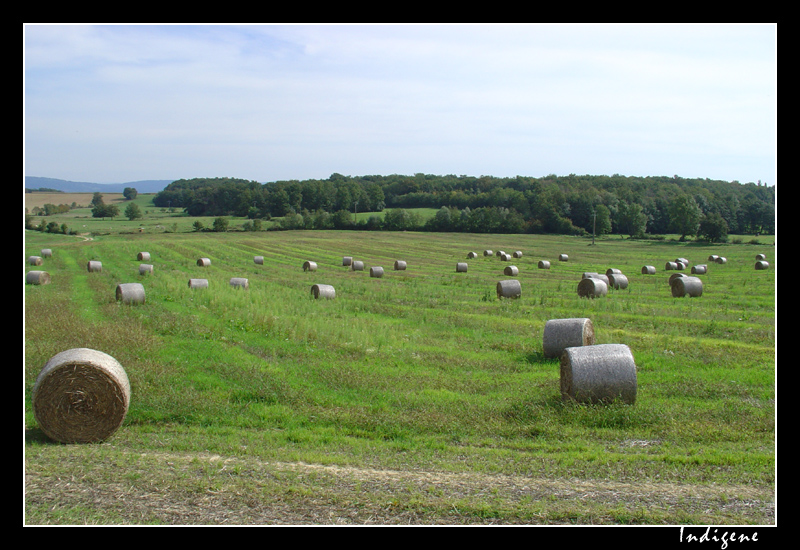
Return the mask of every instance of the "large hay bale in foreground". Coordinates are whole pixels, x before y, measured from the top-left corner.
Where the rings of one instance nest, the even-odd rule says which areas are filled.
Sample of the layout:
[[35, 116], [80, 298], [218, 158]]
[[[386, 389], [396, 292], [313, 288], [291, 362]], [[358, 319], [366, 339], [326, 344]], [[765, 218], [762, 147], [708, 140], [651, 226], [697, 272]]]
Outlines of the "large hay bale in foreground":
[[380, 278], [383, 276], [384, 272], [383, 268], [379, 266], [374, 266], [370, 268], [370, 277], [375, 278]]
[[584, 403], [607, 403], [618, 401], [627, 404], [634, 404], [637, 392], [637, 379], [635, 362], [629, 347], [623, 344], [600, 344], [588, 346], [566, 348], [560, 357], [560, 388], [563, 399]]
[[117, 360], [105, 353], [87, 348], [75, 348], [58, 353], [47, 362], [38, 376], [33, 389], [33, 408], [35, 418], [41, 429], [49, 438], [64, 443], [88, 443], [104, 441], [116, 432], [123, 422], [129, 407], [131, 391], [127, 374]]
[[121, 283], [117, 285], [115, 293], [117, 301], [120, 301], [124, 304], [134, 305], [137, 304], [144, 304], [146, 300], [145, 290], [142, 284], [138, 283]]
[[519, 270], [517, 266], [509, 265], [511, 266], [506, 266], [504, 269], [504, 275], [509, 276], [516, 276], [519, 274]]
[[397, 260], [394, 263], [394, 270], [406, 270], [407, 266], [407, 261]]
[[304, 272], [308, 272], [317, 271], [318, 266], [316, 262], [310, 261], [305, 261], [303, 265], [303, 270]]
[[673, 297], [698, 297], [702, 295], [703, 287], [702, 280], [696, 277], [685, 276], [673, 279], [671, 283], [671, 292]]
[[38, 256], [29, 256], [28, 261], [29, 265], [36, 266], [40, 266], [44, 263], [42, 257]]
[[50, 284], [51, 280], [49, 273], [45, 271], [29, 271], [26, 276], [26, 284], [41, 285]]
[[465, 262], [458, 262], [456, 266], [456, 272], [459, 273], [466, 273], [468, 269], [468, 264]]
[[656, 267], [647, 265], [642, 267], [641, 272], [643, 274], [655, 274], [656, 270]]
[[335, 298], [335, 290], [333, 286], [325, 284], [316, 284], [311, 287], [311, 294], [315, 299], [324, 298], [330, 299]]
[[765, 270], [769, 268], [769, 264], [768, 262], [763, 260], [760, 260], [755, 263], [755, 270]]
[[560, 357], [564, 350], [569, 347], [578, 347], [582, 346], [593, 345], [595, 341], [595, 335], [592, 321], [587, 318], [569, 318], [565, 319], [553, 319], [547, 321], [544, 328], [543, 341], [543, 353], [547, 358]]
[[197, 261], [197, 266], [204, 267], [209, 267], [211, 264], [211, 260], [208, 258], [199, 258]]
[[230, 286], [234, 288], [241, 288], [246, 290], [249, 289], [249, 280], [246, 278], [236, 277], [232, 277], [229, 281]]
[[140, 261], [149, 261], [151, 257], [149, 252], [139, 252], [137, 255], [137, 260]]
[[517, 280], [504, 280], [498, 282], [496, 287], [497, 298], [521, 298], [521, 283]]
[[102, 270], [102, 263], [99, 261], [89, 261], [87, 264], [87, 271], [90, 272], [101, 272]]
[[578, 284], [577, 291], [579, 297], [584, 297], [593, 298], [607, 295], [608, 291], [608, 284], [602, 279], [595, 277], [587, 277], [580, 280]]
[[208, 288], [209, 284], [207, 279], [191, 278], [188, 282], [188, 287], [191, 289]]

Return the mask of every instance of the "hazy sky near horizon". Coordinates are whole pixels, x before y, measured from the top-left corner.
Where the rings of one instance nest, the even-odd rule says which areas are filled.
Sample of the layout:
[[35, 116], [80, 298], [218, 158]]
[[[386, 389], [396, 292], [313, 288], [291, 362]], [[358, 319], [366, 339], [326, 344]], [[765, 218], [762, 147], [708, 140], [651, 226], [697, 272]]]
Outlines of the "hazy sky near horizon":
[[350, 176], [428, 173], [504, 177], [578, 174], [693, 177], [774, 184], [777, 179], [777, 25], [518, 24], [496, 25], [48, 25], [24, 25], [24, 174], [97, 183], [122, 183], [142, 180], [224, 176], [261, 181], [323, 179], [335, 172]]

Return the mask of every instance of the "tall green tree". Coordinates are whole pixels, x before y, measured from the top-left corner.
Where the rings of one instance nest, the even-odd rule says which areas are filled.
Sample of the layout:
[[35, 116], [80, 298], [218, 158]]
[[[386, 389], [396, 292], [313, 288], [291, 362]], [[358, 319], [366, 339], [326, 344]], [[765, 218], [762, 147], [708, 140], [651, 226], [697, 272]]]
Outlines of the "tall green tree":
[[680, 235], [680, 240], [684, 240], [688, 236], [692, 236], [696, 235], [699, 228], [702, 212], [700, 208], [692, 196], [684, 194], [675, 198], [672, 202], [669, 210], [671, 230]]
[[142, 218], [142, 213], [140, 207], [135, 203], [131, 203], [127, 205], [127, 206], [124, 212], [125, 216], [131, 221]]

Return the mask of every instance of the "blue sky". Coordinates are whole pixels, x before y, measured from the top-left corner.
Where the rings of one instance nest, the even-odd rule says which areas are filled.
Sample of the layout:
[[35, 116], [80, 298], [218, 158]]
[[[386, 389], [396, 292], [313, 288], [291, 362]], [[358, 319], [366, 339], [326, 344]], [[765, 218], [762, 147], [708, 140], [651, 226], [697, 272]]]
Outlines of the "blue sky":
[[425, 173], [509, 177], [577, 174], [674, 175], [746, 182], [777, 183], [777, 25], [481, 25], [24, 25], [24, 171], [28, 175], [98, 183], [120, 183], [141, 180], [226, 176], [261, 181], [326, 178], [335, 172], [351, 176]]

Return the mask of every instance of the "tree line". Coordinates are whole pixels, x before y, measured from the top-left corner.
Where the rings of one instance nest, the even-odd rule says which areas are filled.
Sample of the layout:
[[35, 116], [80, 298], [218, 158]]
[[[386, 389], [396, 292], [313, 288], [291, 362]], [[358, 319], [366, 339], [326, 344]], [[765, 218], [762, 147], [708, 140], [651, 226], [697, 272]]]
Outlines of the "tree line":
[[[729, 233], [748, 234], [775, 233], [775, 186], [673, 176], [648, 177], [580, 175], [506, 178], [424, 174], [352, 177], [334, 173], [327, 179], [278, 181], [266, 183], [233, 178], [198, 178], [174, 181], [154, 197], [155, 206], [182, 209], [191, 216], [238, 216], [256, 220], [281, 219], [281, 227], [287, 229], [364, 229], [484, 232], [503, 233], [602, 234], [615, 233], [638, 238], [669, 233], [720, 241]], [[412, 212], [416, 208], [437, 208], [436, 215], [424, 223]], [[385, 211], [383, 217], [366, 214]]]

